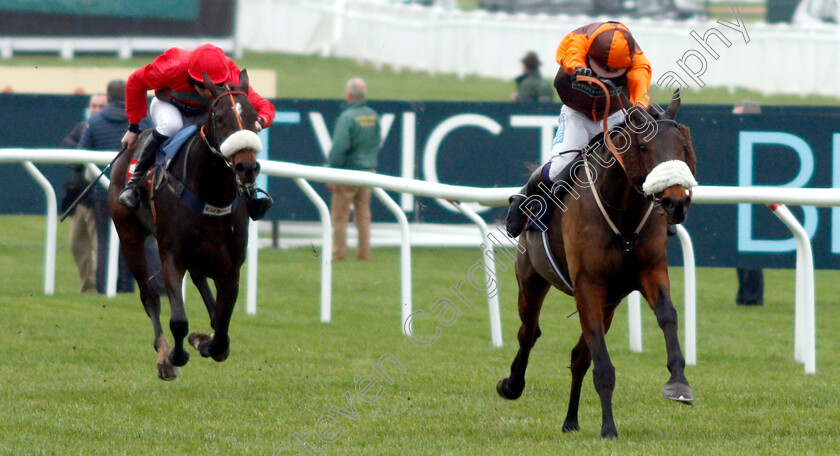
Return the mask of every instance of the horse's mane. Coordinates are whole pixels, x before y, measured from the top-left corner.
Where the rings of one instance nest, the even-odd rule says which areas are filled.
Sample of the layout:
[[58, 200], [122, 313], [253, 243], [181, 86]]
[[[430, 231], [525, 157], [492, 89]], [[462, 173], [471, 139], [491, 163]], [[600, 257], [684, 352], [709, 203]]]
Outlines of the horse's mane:
[[[631, 184], [641, 186], [647, 176], [647, 173], [639, 152], [635, 147], [622, 154], [625, 171]], [[677, 124], [677, 128], [683, 137], [685, 145], [685, 161], [693, 175], [696, 175], [696, 159], [691, 140], [689, 127], [683, 124]], [[603, 139], [603, 133], [595, 136], [590, 143], [589, 150], [593, 153], [599, 154], [599, 157], [604, 160], [610, 160], [611, 154]], [[655, 120], [669, 120], [662, 116], [662, 112], [652, 107], [648, 107], [646, 112]], [[627, 126], [627, 119], [612, 129], [611, 132], [621, 129], [625, 131], [630, 131]]]

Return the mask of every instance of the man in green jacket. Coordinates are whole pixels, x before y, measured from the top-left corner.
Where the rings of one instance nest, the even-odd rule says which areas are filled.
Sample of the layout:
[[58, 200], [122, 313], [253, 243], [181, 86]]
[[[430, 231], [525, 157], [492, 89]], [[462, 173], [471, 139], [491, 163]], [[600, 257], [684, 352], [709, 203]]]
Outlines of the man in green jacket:
[[[348, 104], [338, 118], [332, 139], [332, 146], [329, 153], [329, 167], [375, 172], [381, 143], [379, 115], [366, 104], [367, 85], [361, 78], [355, 78], [348, 81], [345, 90], [345, 99]], [[351, 202], [354, 210], [354, 222], [358, 232], [357, 260], [368, 260], [370, 256], [370, 234], [371, 214], [370, 209], [371, 189], [367, 187], [360, 187], [338, 184], [328, 184], [328, 188], [332, 191], [331, 216], [333, 227], [333, 261], [345, 260], [347, 254], [346, 237], [346, 229], [349, 218]]]
[[542, 78], [539, 68], [542, 65], [535, 52], [531, 51], [525, 55], [521, 61], [523, 65], [523, 74], [519, 76], [515, 79], [517, 90], [512, 96], [512, 101], [525, 102], [549, 102], [553, 101], [553, 90], [550, 84]]

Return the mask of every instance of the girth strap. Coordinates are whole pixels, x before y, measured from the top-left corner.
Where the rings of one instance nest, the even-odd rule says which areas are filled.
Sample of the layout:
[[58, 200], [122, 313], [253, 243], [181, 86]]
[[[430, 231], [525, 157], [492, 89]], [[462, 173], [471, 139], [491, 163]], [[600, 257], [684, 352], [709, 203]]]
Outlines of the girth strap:
[[241, 200], [240, 192], [237, 191], [233, 202], [227, 206], [221, 207], [211, 205], [205, 202], [199, 197], [191, 192], [179, 181], [172, 176], [168, 171], [161, 169], [163, 182], [170, 191], [185, 205], [197, 213], [203, 215], [217, 217], [229, 215], [237, 208]]
[[548, 230], [541, 230], [541, 238], [547, 258], [555, 274], [559, 277], [563, 284], [567, 286], [571, 292], [574, 292], [574, 288], [569, 277], [562, 272], [551, 250], [549, 241]]

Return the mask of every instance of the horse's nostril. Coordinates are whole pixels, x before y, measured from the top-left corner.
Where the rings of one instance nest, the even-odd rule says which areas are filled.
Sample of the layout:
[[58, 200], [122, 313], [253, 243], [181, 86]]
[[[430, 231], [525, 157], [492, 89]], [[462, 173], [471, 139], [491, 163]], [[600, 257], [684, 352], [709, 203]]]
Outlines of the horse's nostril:
[[244, 172], [245, 168], [244, 164], [240, 162], [241, 163], [237, 163], [234, 168], [236, 172], [240, 173]]
[[673, 207], [674, 207], [674, 202], [672, 198], [668, 197], [661, 199], [661, 204], [663, 208], [669, 209]]
[[259, 173], [261, 169], [261, 166], [259, 162], [256, 162], [255, 165], [255, 173]]

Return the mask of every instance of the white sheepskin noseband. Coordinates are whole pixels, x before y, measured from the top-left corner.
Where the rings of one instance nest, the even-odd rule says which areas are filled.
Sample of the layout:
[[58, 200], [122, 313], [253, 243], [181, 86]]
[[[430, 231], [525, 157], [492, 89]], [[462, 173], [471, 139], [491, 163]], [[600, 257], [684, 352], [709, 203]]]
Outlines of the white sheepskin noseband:
[[262, 143], [259, 137], [255, 132], [248, 130], [240, 130], [227, 137], [221, 144], [219, 149], [223, 156], [227, 158], [242, 150], [247, 149], [253, 150], [258, 155], [261, 151]]
[[670, 160], [659, 164], [651, 170], [642, 186], [643, 191], [647, 195], [653, 195], [659, 193], [672, 186], [677, 185], [690, 189], [698, 185], [686, 163], [680, 160]]

